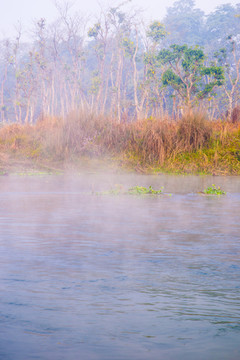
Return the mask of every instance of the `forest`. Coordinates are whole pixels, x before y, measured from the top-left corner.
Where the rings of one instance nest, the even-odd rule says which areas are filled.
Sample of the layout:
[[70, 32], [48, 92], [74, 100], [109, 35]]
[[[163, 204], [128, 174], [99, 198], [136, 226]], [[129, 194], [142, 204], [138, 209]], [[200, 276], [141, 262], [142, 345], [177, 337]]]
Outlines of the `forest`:
[[[12, 39], [6, 38], [0, 40], [0, 119], [1, 127], [11, 124], [28, 125], [45, 124], [49, 129], [54, 128], [54, 121], [61, 125], [61, 134], [68, 134], [68, 138], [62, 139], [63, 135], [58, 135], [58, 143], [65, 142], [59, 148], [59, 155], [71, 146], [77, 151], [84, 149], [91, 143], [94, 149], [101, 143], [108, 149], [116, 149], [122, 146], [121, 151], [129, 151], [129, 145], [134, 155], [141, 153], [141, 158], [145, 161], [156, 161], [162, 165], [168, 157], [187, 151], [195, 151], [205, 146], [211, 138], [214, 127], [224, 133], [223, 126], [238, 123], [240, 119], [239, 97], [240, 93], [240, 5], [225, 4], [218, 7], [210, 14], [206, 14], [195, 6], [194, 0], [180, 0], [169, 7], [164, 18], [158, 17], [146, 25], [141, 9], [131, 8], [131, 1], [125, 1], [116, 7], [100, 8], [98, 17], [93, 20], [80, 12], [72, 13], [70, 4], [56, 5], [59, 16], [54, 22], [48, 24], [44, 18], [38, 19], [31, 30], [31, 39], [27, 42], [22, 40], [22, 29], [20, 25], [16, 29], [16, 36]], [[15, 139], [11, 145], [11, 149], [17, 149], [22, 141]], [[1, 142], [6, 144], [6, 128], [1, 137]], [[234, 155], [239, 163], [237, 148]], [[195, 132], [186, 135], [185, 130]], [[196, 130], [196, 126], [201, 126], [201, 131]], [[52, 137], [57, 137], [55, 129]], [[92, 130], [88, 129], [92, 121]]]

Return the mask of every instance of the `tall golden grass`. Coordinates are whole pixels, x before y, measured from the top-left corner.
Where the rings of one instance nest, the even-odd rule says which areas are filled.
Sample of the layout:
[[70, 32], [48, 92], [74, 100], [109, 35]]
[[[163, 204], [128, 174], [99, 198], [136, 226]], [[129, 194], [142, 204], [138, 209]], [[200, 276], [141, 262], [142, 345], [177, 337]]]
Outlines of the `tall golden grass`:
[[113, 125], [108, 133], [102, 138], [103, 143], [107, 148], [117, 152], [122, 151], [126, 151], [131, 152], [142, 159], [143, 162], [156, 162], [163, 166], [166, 159], [176, 156], [178, 153], [188, 151], [195, 151], [207, 145], [212, 135], [213, 127], [211, 123], [207, 120], [203, 114], [186, 113], [180, 121], [174, 122], [167, 118], [163, 119], [153, 119], [140, 121], [129, 124], [119, 125]]
[[203, 113], [187, 112], [180, 120], [176, 122], [169, 118], [159, 119], [149, 119], [130, 123], [118, 124], [112, 119], [102, 117], [92, 114], [72, 112], [66, 119], [46, 117], [40, 120], [34, 125], [18, 125], [14, 124], [6, 126], [0, 129], [0, 152], [8, 151], [35, 159], [66, 160], [84, 155], [96, 157], [108, 154], [113, 155], [130, 154], [143, 164], [158, 164], [162, 167], [167, 162], [175, 159], [179, 154], [188, 152], [193, 153], [205, 148], [211, 147], [214, 141], [223, 146], [229, 143], [232, 133], [240, 135], [239, 124], [233, 124], [219, 121], [215, 122], [209, 121]]

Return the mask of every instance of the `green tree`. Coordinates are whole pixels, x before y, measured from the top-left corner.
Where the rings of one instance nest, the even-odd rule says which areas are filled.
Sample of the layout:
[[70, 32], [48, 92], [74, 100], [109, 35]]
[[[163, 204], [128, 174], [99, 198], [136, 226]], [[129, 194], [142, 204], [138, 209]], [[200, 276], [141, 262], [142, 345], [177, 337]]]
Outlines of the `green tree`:
[[159, 61], [169, 66], [162, 76], [162, 82], [164, 86], [170, 86], [177, 91], [187, 107], [191, 107], [199, 100], [208, 97], [213, 91], [215, 87], [223, 85], [224, 81], [224, 72], [223, 67], [214, 65], [210, 66], [205, 66], [206, 57], [202, 49], [198, 47], [191, 48], [186, 45], [181, 46], [175, 44], [170, 46], [170, 49], [164, 49], [159, 52], [158, 57]]

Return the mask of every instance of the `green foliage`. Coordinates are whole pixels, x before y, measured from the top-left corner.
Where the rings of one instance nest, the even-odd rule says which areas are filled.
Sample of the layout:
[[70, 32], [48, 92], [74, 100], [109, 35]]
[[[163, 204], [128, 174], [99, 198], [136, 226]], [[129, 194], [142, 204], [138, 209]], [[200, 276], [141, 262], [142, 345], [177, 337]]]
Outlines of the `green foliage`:
[[212, 195], [224, 195], [227, 193], [220, 188], [221, 187], [216, 187], [216, 185], [212, 184], [212, 186], [210, 186], [202, 192], [205, 194]]
[[210, 79], [212, 80], [202, 86], [202, 90], [199, 89], [197, 96], [200, 99], [208, 98], [213, 91], [215, 87], [219, 87], [223, 85], [225, 81], [224, 71], [223, 67], [217, 66], [211, 66], [209, 67], [203, 67], [201, 71], [201, 75], [204, 76], [208, 76], [208, 78], [212, 78]]
[[162, 190], [163, 188], [162, 186], [160, 190], [155, 190], [151, 187], [153, 186], [149, 186], [149, 188], [144, 187], [140, 186], [135, 186], [131, 188], [127, 191], [127, 194], [132, 195], [145, 195], [147, 194], [158, 195], [162, 194]]
[[205, 56], [203, 50], [196, 47], [194, 48], [186, 48], [184, 51], [184, 56], [182, 62], [182, 66], [185, 72], [191, 72], [195, 70], [197, 68], [201, 68], [205, 59]]
[[158, 56], [158, 60], [162, 62], [164, 64], [169, 64], [173, 62], [175, 63], [179, 60], [180, 60], [187, 48], [188, 48], [187, 45], [179, 46], [181, 45], [178, 45], [174, 44], [170, 46], [170, 50], [168, 49], [163, 49], [159, 52]]
[[166, 86], [171, 85], [173, 88], [178, 90], [181, 87], [185, 87], [185, 86], [179, 77], [174, 73], [172, 69], [169, 69], [165, 71], [162, 76], [162, 82], [164, 86]]
[[[163, 73], [162, 78], [163, 86], [170, 86], [174, 89], [177, 90], [181, 97], [185, 99], [186, 103], [190, 104], [190, 101], [196, 101], [199, 99], [204, 99], [210, 95], [215, 87], [223, 85], [224, 81], [224, 70], [222, 66], [205, 66], [204, 64], [206, 57], [202, 49], [197, 46], [193, 48], [186, 45], [179, 45], [175, 44], [170, 46], [170, 49], [164, 49], [159, 52], [158, 59], [163, 65], [168, 65], [168, 69]], [[208, 76], [208, 81], [204, 83], [204, 77]]]
[[97, 38], [99, 34], [101, 29], [101, 25], [100, 23], [96, 23], [95, 25], [88, 30], [88, 37], [96, 39]]
[[152, 67], [157, 67], [159, 66], [159, 62], [156, 55], [153, 52], [149, 51], [144, 54], [144, 62], [146, 65], [150, 65]]
[[149, 29], [147, 32], [147, 36], [155, 43], [159, 43], [160, 41], [166, 37], [167, 33], [165, 29], [165, 26], [161, 23], [157, 21], [154, 21], [154, 22], [150, 24]]
[[122, 44], [121, 44], [124, 50], [126, 56], [130, 57], [130, 59], [133, 55], [135, 51], [135, 47], [134, 42], [129, 39], [128, 37], [124, 37], [122, 40]]

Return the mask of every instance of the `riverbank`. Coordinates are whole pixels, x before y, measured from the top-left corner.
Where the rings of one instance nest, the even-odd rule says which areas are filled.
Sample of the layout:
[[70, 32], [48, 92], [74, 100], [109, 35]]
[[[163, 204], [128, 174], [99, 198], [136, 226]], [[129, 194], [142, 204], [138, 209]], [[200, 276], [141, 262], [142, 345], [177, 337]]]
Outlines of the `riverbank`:
[[3, 126], [0, 130], [0, 174], [5, 174], [18, 171], [30, 171], [63, 172], [69, 170], [89, 169], [89, 171], [103, 169], [116, 172], [121, 169], [143, 173], [160, 173], [164, 172], [173, 173], [203, 174], [220, 175], [240, 175], [240, 125], [219, 121], [210, 122], [203, 114], [187, 114], [178, 122], [168, 119], [150, 119], [129, 124], [117, 124], [110, 119], [102, 118], [91, 115], [73, 113], [65, 120], [58, 118], [45, 118], [33, 125], [23, 125], [13, 124]]

